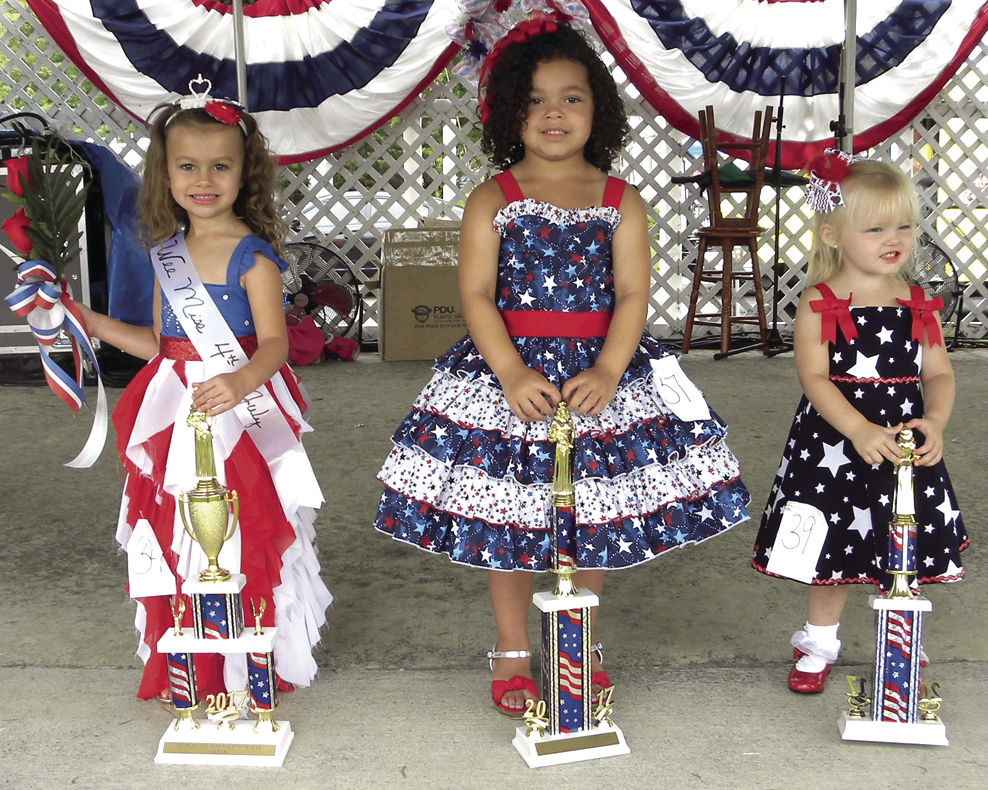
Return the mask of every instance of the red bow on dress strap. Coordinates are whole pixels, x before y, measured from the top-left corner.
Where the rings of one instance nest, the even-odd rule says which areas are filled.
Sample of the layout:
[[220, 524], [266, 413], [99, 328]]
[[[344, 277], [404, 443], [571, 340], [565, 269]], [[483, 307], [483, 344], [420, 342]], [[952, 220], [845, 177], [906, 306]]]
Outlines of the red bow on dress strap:
[[814, 312], [822, 313], [822, 327], [821, 338], [822, 342], [836, 343], [838, 322], [846, 340], [851, 341], [859, 336], [850, 314], [849, 310], [852, 294], [846, 300], [835, 297], [832, 293], [828, 293], [823, 298], [809, 303]]
[[937, 311], [943, 309], [943, 299], [939, 296], [928, 300], [921, 287], [912, 284], [911, 289], [911, 296], [910, 300], [896, 299], [896, 301], [904, 306], [909, 307], [912, 315], [912, 326], [911, 339], [917, 341], [922, 344], [925, 333], [929, 340], [930, 346], [943, 345], [942, 335], [934, 314]]

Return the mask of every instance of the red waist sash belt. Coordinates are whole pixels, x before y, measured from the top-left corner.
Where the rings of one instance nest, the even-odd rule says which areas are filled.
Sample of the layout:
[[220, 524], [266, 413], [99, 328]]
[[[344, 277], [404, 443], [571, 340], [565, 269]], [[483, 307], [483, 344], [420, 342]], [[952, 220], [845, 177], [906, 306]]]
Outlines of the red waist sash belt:
[[[167, 359], [190, 361], [199, 361], [200, 357], [193, 343], [189, 339], [164, 336], [159, 336], [159, 354]], [[258, 345], [256, 335], [252, 335], [236, 338], [249, 358], [256, 352]]]
[[500, 314], [511, 337], [556, 337], [581, 338], [606, 337], [612, 316], [612, 312], [577, 312], [525, 310], [521, 311], [501, 311]]

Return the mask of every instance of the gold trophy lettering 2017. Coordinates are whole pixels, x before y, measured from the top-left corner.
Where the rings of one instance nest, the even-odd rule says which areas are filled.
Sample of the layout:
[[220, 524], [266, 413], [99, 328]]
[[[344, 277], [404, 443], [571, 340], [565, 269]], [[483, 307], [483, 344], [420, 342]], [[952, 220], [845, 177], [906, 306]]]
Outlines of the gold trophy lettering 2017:
[[192, 408], [186, 423], [195, 430], [195, 465], [198, 482], [195, 489], [179, 494], [179, 512], [186, 531], [201, 547], [206, 556], [208, 565], [198, 576], [200, 582], [226, 581], [231, 575], [229, 571], [219, 567], [217, 559], [224, 543], [232, 537], [237, 527], [239, 508], [237, 493], [226, 488], [217, 481], [210, 420], [205, 413]]

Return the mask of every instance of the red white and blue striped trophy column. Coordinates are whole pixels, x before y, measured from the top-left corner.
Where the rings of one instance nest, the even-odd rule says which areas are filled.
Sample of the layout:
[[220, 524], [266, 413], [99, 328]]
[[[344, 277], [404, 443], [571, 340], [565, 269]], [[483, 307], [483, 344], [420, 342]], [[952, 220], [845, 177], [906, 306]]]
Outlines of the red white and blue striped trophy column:
[[524, 727], [517, 728], [513, 744], [531, 768], [625, 754], [630, 752], [620, 729], [610, 721], [612, 688], [600, 693], [595, 707], [591, 689], [591, 609], [599, 605], [598, 596], [586, 588], [577, 589], [572, 579], [577, 567], [575, 492], [572, 480], [572, 452], [575, 429], [568, 407], [562, 401], [557, 408], [548, 431], [548, 440], [555, 444], [553, 483], [550, 501], [552, 513], [551, 568], [556, 576], [555, 591], [535, 593], [532, 600], [541, 613], [541, 700], [527, 703]]
[[[201, 547], [208, 565], [195, 579], [183, 582], [182, 593], [192, 598], [193, 628], [181, 628], [179, 624], [185, 606], [183, 601], [174, 609], [175, 629], [159, 638], [157, 649], [167, 656], [171, 697], [180, 722], [189, 722], [189, 728], [170, 727], [160, 739], [155, 763], [228, 765], [237, 766], [282, 766], [294, 735], [288, 722], [274, 722], [273, 714], [277, 707], [273, 654], [278, 628], [262, 629], [260, 622], [266, 604], [262, 598], [259, 607], [252, 606], [255, 619], [254, 633], [245, 633], [241, 593], [246, 583], [246, 576], [218, 567], [218, 556], [225, 542], [232, 537], [238, 524], [238, 496], [217, 481], [210, 418], [193, 408], [187, 422], [195, 431], [196, 488], [180, 495], [177, 509], [187, 532]], [[196, 693], [192, 659], [194, 653], [225, 654], [227, 661], [245, 660], [248, 668], [247, 687], [205, 696], [206, 714], [217, 727], [200, 727], [193, 714], [199, 703]], [[258, 719], [254, 725], [241, 718], [249, 702]]]
[[[195, 730], [200, 726], [195, 717], [195, 712], [200, 706], [196, 687], [193, 654], [188, 652], [168, 652], [166, 656], [166, 662], [171, 702], [176, 718], [173, 729], [177, 732], [184, 726]], [[173, 636], [182, 637], [181, 619], [186, 609], [185, 600], [177, 595], [171, 606], [174, 623]]]
[[848, 677], [851, 691], [848, 695], [850, 710], [842, 713], [839, 726], [843, 739], [852, 740], [929, 745], [948, 745], [944, 724], [938, 714], [941, 700], [933, 683], [933, 695], [921, 680], [922, 630], [923, 613], [932, 611], [932, 601], [913, 592], [911, 581], [917, 575], [915, 500], [913, 473], [915, 442], [911, 429], [904, 429], [898, 436], [900, 459], [894, 463], [894, 485], [893, 516], [888, 529], [888, 571], [894, 580], [886, 596], [871, 596], [870, 602], [876, 613], [874, 674], [872, 697], [868, 698], [862, 678]]

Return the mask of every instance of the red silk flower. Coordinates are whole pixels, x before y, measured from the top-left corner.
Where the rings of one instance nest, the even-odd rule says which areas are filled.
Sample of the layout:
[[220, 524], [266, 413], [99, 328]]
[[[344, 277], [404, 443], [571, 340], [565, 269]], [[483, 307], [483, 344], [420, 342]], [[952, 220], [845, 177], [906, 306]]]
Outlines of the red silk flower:
[[19, 197], [24, 195], [23, 184], [30, 185], [30, 178], [27, 167], [29, 157], [20, 157], [3, 160], [2, 165], [7, 171], [8, 188], [11, 193]]
[[30, 256], [33, 246], [32, 242], [28, 238], [26, 234], [26, 229], [29, 225], [29, 220], [23, 208], [20, 208], [10, 217], [3, 221], [0, 227], [8, 236], [15, 249], [19, 252], [26, 258]]
[[216, 120], [228, 125], [233, 125], [238, 124], [241, 120], [241, 113], [235, 106], [219, 100], [207, 101], [204, 108], [207, 114]]

